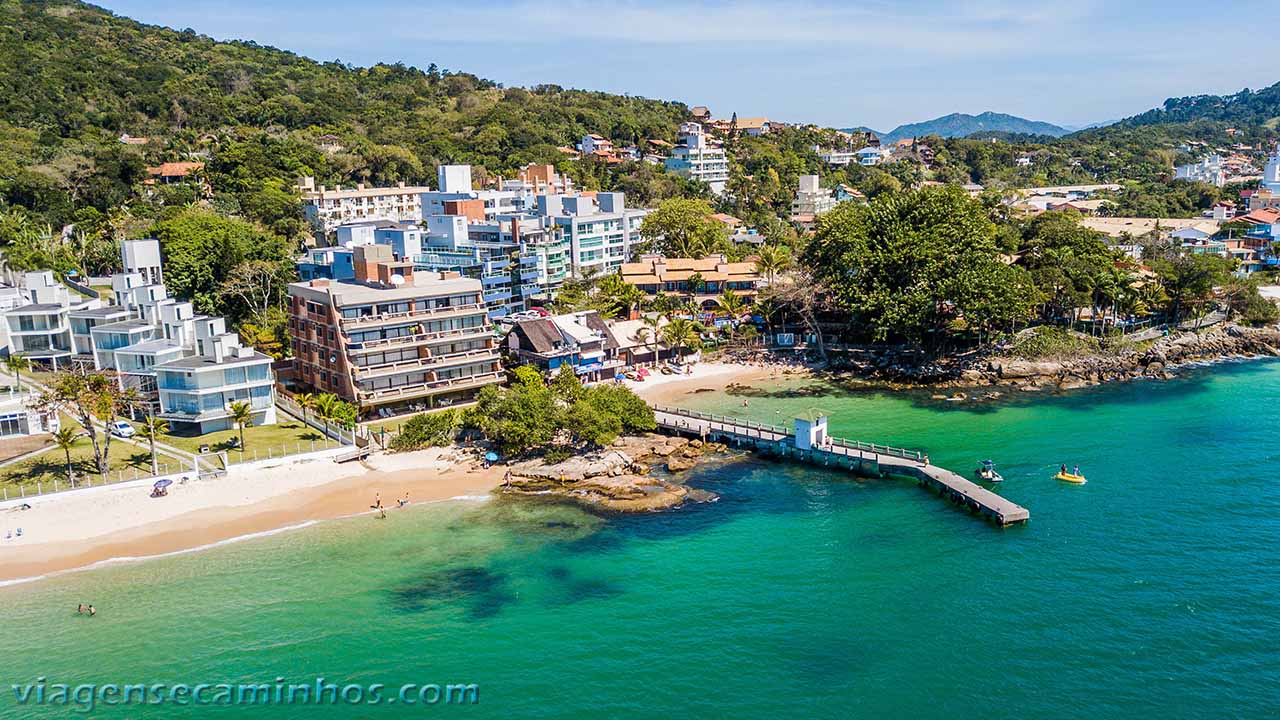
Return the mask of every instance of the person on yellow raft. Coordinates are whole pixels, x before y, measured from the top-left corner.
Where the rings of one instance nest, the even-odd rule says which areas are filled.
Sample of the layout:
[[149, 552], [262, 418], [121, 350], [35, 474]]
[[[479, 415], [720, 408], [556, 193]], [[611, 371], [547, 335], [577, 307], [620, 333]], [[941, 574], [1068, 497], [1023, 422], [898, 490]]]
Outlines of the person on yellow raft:
[[1079, 466], [1076, 465], [1073, 472], [1068, 472], [1066, 464], [1061, 464], [1059, 473], [1055, 477], [1055, 479], [1066, 482], [1077, 484], [1085, 484], [1086, 478], [1079, 473]]

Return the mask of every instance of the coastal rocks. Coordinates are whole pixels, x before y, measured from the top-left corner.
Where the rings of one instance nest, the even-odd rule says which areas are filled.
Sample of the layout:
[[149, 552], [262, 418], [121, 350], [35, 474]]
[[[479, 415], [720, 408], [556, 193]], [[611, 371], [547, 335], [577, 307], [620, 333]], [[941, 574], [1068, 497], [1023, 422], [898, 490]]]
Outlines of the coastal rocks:
[[512, 465], [506, 481], [500, 491], [505, 494], [558, 495], [589, 506], [617, 512], [643, 512], [669, 509], [690, 502], [707, 502], [717, 499], [713, 493], [689, 488], [677, 482], [650, 476], [651, 466], [662, 465], [671, 473], [685, 472], [696, 466], [702, 456], [726, 450], [724, 445], [677, 437], [647, 435], [621, 438], [604, 451], [571, 458], [559, 463], [546, 465], [535, 459]]
[[1010, 360], [997, 365], [998, 376], [1005, 379], [1023, 379], [1039, 377], [1055, 377], [1062, 371], [1062, 364], [1057, 362], [1037, 362], [1022, 360]]
[[960, 369], [953, 371], [950, 385], [968, 387], [987, 385], [1007, 385], [1026, 391], [1049, 389], [1071, 390], [1099, 384], [1141, 378], [1172, 379], [1171, 368], [1184, 363], [1251, 357], [1280, 357], [1280, 328], [1251, 328], [1228, 325], [1199, 333], [1187, 331], [1160, 338], [1146, 348], [1125, 348], [1079, 357], [1048, 360], [1031, 360], [1015, 358], [973, 358]]

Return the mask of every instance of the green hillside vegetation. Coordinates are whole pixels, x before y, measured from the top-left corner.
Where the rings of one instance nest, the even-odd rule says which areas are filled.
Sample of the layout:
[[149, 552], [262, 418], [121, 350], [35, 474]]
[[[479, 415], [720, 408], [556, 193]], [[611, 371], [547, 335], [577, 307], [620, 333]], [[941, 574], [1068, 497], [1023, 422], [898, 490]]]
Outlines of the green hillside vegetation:
[[[684, 104], [545, 86], [509, 89], [469, 74], [397, 64], [358, 68], [337, 61], [322, 63], [252, 42], [218, 42], [197, 33], [144, 25], [85, 4], [63, 0], [0, 0], [0, 202], [24, 207], [55, 226], [83, 219], [87, 207], [104, 214], [125, 203], [137, 203], [145, 165], [177, 160], [206, 160], [215, 204], [287, 235], [299, 231], [298, 217], [289, 210], [293, 181], [305, 174], [325, 184], [428, 182], [440, 162], [472, 163], [481, 177], [488, 173], [509, 174], [529, 161], [563, 163], [566, 157], [555, 149], [594, 131], [626, 145], [654, 138], [673, 140], [678, 123], [688, 116]], [[179, 190], [168, 190], [152, 203], [181, 204], [195, 199]], [[152, 139], [146, 146], [124, 146], [116, 140], [123, 133]]]

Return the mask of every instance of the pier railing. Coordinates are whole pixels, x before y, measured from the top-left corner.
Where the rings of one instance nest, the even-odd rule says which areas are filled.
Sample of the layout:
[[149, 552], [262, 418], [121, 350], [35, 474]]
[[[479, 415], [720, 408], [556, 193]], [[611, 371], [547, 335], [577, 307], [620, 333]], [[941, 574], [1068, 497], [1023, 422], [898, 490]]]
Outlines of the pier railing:
[[744, 428], [780, 434], [786, 436], [792, 436], [794, 431], [782, 426], [760, 423], [744, 419], [666, 406], [653, 405], [653, 411], [695, 419], [718, 423], [727, 426], [736, 426]]
[[[724, 432], [734, 432], [749, 437], [753, 436], [752, 431], [757, 431], [755, 437], [759, 437], [759, 433], [773, 433], [786, 438], [794, 437], [793, 429], [770, 424], [760, 423], [745, 419], [666, 406], [654, 405], [653, 411], [719, 425], [721, 427], [708, 426], [712, 429]], [[921, 450], [901, 448], [835, 437], [831, 437], [831, 445], [849, 450], [879, 454], [919, 462], [924, 462], [925, 453]]]

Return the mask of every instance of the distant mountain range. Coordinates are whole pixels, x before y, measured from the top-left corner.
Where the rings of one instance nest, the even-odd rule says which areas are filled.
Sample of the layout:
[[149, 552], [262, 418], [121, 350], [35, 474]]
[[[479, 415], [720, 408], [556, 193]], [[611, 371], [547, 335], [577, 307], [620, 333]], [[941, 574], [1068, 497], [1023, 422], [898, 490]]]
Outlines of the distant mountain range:
[[[1026, 135], [1043, 135], [1058, 137], [1069, 134], [1072, 130], [1051, 123], [1036, 121], [1001, 113], [985, 112], [978, 115], [955, 113], [927, 121], [902, 125], [887, 133], [873, 131], [883, 140], [892, 142], [904, 138], [937, 135], [943, 137], [963, 137], [977, 133], [991, 132]], [[850, 132], [871, 130], [863, 127], [846, 129]]]

